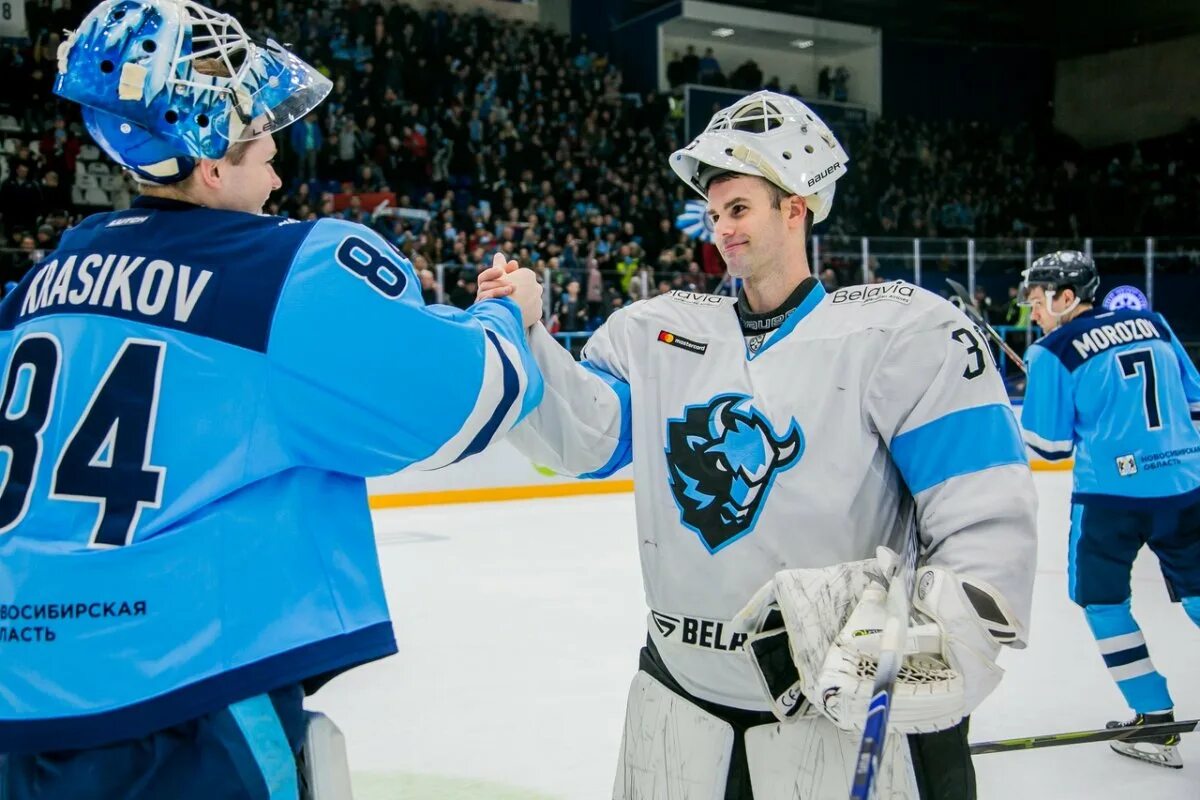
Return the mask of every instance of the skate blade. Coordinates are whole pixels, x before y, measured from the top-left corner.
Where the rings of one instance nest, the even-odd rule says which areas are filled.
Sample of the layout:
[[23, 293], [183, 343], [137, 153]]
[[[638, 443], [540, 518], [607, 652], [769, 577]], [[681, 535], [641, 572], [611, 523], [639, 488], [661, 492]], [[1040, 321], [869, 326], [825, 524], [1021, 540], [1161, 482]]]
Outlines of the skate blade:
[[1115, 742], [1110, 745], [1114, 752], [1159, 766], [1176, 769], [1183, 768], [1182, 759], [1178, 752], [1177, 747], [1144, 742]]

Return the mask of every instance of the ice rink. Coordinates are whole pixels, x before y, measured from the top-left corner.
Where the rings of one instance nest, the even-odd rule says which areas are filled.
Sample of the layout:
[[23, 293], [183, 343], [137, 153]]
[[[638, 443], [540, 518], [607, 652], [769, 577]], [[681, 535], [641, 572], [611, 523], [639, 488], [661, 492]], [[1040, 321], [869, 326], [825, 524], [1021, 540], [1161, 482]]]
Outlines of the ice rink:
[[[375, 514], [381, 560], [400, 645], [399, 655], [345, 674], [321, 690], [310, 705], [328, 712], [346, 733], [357, 800], [512, 800], [532, 798], [599, 800], [610, 796], [626, 692], [644, 636], [645, 612], [635, 541], [632, 495], [617, 495], [406, 509]], [[1079, 609], [1068, 602], [1065, 585], [1070, 473], [1037, 473], [1040, 496], [1040, 542], [1030, 648], [1004, 653], [1005, 681], [973, 718], [973, 741], [1103, 727], [1106, 721], [1131, 716], [1108, 676]], [[1101, 743], [975, 757], [982, 799], [1195, 800], [1200, 797], [1200, 745], [1194, 735], [1183, 737], [1183, 770], [1169, 770], [1118, 756]], [[1200, 716], [1200, 632], [1169, 599], [1153, 556], [1144, 551], [1134, 570], [1134, 612], [1143, 627], [1154, 663], [1167, 677], [1179, 718]]]

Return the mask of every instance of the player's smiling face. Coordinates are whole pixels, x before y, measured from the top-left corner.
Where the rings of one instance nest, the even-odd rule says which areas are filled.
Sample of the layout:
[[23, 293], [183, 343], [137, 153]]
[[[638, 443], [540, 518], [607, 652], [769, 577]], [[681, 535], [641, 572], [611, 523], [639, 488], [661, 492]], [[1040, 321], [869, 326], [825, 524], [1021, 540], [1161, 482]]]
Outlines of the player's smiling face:
[[716, 178], [708, 187], [709, 212], [714, 228], [714, 242], [726, 263], [729, 273], [735, 277], [744, 278], [753, 276], [761, 265], [771, 266], [782, 247], [788, 230], [785, 216], [773, 201], [776, 194], [765, 180], [756, 176], [738, 176]]

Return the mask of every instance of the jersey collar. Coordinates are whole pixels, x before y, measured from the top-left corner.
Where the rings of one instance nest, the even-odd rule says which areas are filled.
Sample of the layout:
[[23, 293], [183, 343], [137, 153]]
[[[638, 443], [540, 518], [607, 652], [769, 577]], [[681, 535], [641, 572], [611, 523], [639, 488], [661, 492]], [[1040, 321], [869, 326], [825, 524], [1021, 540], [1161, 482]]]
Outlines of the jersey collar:
[[132, 200], [131, 207], [172, 211], [197, 209], [203, 207], [189, 202], [168, 198], [144, 195], [140, 195]]
[[[738, 302], [735, 306], [744, 335], [764, 334], [768, 338], [758, 350], [752, 352], [747, 344], [747, 358], [752, 361], [787, 336], [799, 323], [820, 304], [827, 294], [822, 284], [812, 275], [801, 282], [780, 308], [764, 314], [755, 314], [748, 311], [748, 304], [743, 305], [745, 296], [739, 291]], [[780, 323], [756, 331], [752, 327], [757, 320], [768, 320], [763, 325], [770, 325], [770, 320], [781, 315], [787, 315]]]

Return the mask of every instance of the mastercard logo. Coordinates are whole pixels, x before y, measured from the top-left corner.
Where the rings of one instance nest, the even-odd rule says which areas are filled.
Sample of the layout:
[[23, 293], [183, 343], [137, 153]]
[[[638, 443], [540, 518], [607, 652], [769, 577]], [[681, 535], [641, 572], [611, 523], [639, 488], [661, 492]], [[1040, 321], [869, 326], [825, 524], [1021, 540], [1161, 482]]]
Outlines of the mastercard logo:
[[670, 344], [675, 341], [675, 336], [668, 332], [664, 331], [660, 331], [658, 338], [658, 341]]

